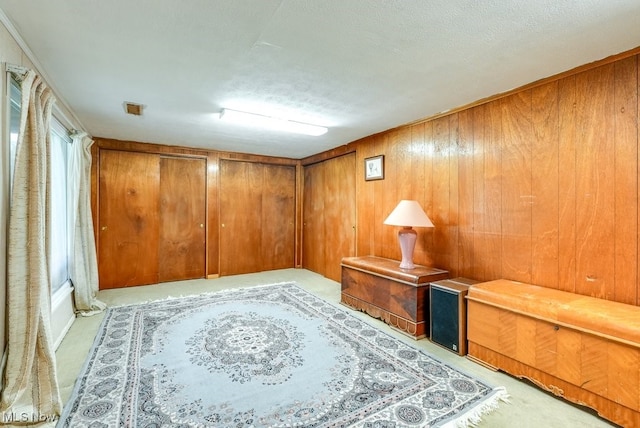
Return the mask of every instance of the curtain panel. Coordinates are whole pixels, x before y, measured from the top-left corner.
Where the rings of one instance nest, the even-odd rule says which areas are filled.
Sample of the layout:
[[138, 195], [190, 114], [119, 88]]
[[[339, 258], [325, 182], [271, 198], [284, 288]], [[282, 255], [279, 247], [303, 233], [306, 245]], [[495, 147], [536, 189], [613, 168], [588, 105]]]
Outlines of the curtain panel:
[[99, 282], [96, 251], [92, 220], [90, 187], [91, 177], [91, 164], [92, 160], [90, 151], [93, 141], [86, 133], [73, 134], [73, 144], [69, 164], [69, 190], [68, 194], [70, 223], [69, 228], [72, 246], [70, 254], [70, 277], [74, 287], [74, 295], [76, 311], [83, 316], [90, 316], [101, 312], [106, 308], [105, 304], [96, 298], [99, 288]]
[[[22, 109], [18, 144], [16, 154], [13, 190], [9, 216], [7, 282], [7, 357], [4, 375], [4, 387], [0, 396], [0, 413], [20, 417], [27, 416], [28, 422], [37, 422], [42, 418], [60, 415], [61, 403], [56, 373], [56, 366], [50, 322], [51, 302], [48, 260], [49, 237], [51, 228], [49, 216], [50, 194], [49, 164], [50, 138], [50, 119], [54, 98], [50, 89], [33, 71], [28, 71], [22, 80]], [[11, 423], [10, 418], [4, 417], [0, 423]]]

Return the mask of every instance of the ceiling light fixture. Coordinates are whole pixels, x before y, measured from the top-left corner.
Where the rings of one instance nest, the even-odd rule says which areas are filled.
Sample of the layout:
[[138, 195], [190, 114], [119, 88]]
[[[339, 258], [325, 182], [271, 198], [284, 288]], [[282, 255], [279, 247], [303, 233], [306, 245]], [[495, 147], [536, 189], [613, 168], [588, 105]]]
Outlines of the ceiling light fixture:
[[220, 119], [234, 123], [250, 126], [302, 134], [314, 136], [319, 136], [325, 134], [329, 129], [325, 127], [299, 122], [251, 113], [228, 109], [221, 109], [220, 115]]

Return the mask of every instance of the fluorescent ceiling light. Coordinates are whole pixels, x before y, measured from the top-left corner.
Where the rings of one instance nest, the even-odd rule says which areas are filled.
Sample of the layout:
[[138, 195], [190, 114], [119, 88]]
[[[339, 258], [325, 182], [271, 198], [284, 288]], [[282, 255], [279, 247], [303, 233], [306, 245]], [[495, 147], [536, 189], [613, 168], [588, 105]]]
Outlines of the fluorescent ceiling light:
[[222, 109], [220, 113], [220, 119], [234, 123], [250, 126], [289, 132], [315, 136], [319, 136], [325, 134], [328, 130], [326, 127], [272, 117], [251, 113], [228, 109]]

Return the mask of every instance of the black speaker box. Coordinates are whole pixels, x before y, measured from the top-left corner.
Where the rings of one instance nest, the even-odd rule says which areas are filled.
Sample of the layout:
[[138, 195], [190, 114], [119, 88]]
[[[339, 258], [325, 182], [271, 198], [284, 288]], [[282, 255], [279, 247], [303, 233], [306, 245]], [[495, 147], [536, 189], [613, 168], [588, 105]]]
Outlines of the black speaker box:
[[466, 302], [465, 297], [469, 288], [475, 281], [464, 278], [454, 278], [456, 279], [444, 280], [430, 283], [430, 340], [435, 343], [461, 355], [466, 355], [467, 351], [466, 324]]

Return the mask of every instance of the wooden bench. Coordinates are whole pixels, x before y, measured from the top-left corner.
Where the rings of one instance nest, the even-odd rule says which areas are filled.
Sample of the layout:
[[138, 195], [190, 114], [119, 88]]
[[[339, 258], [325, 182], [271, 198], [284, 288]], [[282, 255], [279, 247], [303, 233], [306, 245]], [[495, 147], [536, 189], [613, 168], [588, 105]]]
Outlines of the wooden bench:
[[603, 417], [623, 426], [640, 426], [640, 307], [595, 298], [538, 286], [505, 280], [497, 280], [474, 285], [468, 292], [468, 356], [472, 359], [521, 378], [526, 378], [543, 388], [570, 401], [593, 408]]

